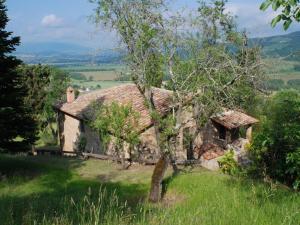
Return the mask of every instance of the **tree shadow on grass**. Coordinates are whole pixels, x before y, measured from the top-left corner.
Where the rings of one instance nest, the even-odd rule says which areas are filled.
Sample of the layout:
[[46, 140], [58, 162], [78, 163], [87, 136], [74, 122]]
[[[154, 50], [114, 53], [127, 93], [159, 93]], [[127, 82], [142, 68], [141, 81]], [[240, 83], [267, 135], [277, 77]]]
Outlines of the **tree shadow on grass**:
[[[97, 180], [82, 179], [75, 176], [73, 170], [81, 165], [81, 160], [65, 159], [51, 159], [43, 158], [36, 164], [35, 160], [27, 159], [25, 160], [6, 158], [1, 157], [0, 172], [7, 175], [7, 184], [13, 177], [21, 175], [27, 176], [27, 178], [16, 184], [14, 183], [7, 185], [6, 195], [0, 194], [0, 224], [28, 224], [33, 223], [33, 219], [41, 223], [45, 214], [47, 218], [53, 218], [65, 215], [67, 210], [71, 209], [72, 203], [82, 203], [84, 199], [88, 197], [91, 202], [97, 202], [102, 192], [107, 193], [100, 198], [104, 206], [110, 204], [112, 197], [117, 196], [120, 205], [127, 203], [131, 213], [136, 214], [140, 211], [138, 202], [143, 202], [147, 194], [147, 188], [145, 184], [135, 184], [116, 182], [109, 182], [108, 178], [104, 183]], [[36, 192], [32, 190], [24, 190], [24, 195], [20, 189], [30, 181], [34, 182], [33, 188], [37, 188]], [[43, 160], [53, 160], [50, 164], [55, 162], [59, 164], [50, 167], [49, 164], [43, 165]], [[15, 187], [17, 185], [19, 190], [14, 193]], [[76, 215], [76, 206], [73, 211]]]

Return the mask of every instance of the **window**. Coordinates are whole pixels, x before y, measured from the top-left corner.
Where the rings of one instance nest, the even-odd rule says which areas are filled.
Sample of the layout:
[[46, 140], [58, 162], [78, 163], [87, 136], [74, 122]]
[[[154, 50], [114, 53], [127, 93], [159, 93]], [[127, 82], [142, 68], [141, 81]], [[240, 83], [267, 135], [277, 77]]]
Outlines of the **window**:
[[219, 134], [219, 139], [224, 140], [226, 139], [226, 128], [222, 126], [219, 126], [218, 130]]

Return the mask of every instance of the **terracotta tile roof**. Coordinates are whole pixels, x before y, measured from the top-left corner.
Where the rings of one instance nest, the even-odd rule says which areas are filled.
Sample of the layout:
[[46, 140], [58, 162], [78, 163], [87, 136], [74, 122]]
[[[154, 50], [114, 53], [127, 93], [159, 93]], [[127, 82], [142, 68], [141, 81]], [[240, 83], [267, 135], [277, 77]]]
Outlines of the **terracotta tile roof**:
[[210, 143], [210, 144], [205, 145], [204, 149], [205, 153], [202, 155], [205, 160], [209, 160], [214, 159], [216, 158], [224, 155], [224, 149], [214, 144]]
[[222, 125], [228, 129], [231, 129], [247, 125], [253, 124], [258, 122], [258, 120], [244, 113], [237, 111], [232, 110], [228, 110], [213, 117], [211, 119], [215, 122]]
[[[151, 118], [148, 110], [144, 103], [144, 100], [137, 87], [133, 84], [127, 84], [105, 89], [99, 90], [80, 95], [74, 102], [70, 103], [65, 103], [57, 108], [61, 111], [66, 113], [79, 119], [91, 118], [92, 114], [91, 105], [93, 102], [98, 101], [102, 104], [109, 104], [113, 102], [116, 102], [123, 105], [130, 104], [132, 105], [133, 109], [140, 113], [140, 117], [139, 121], [140, 131], [148, 127], [152, 124]], [[154, 102], [156, 108], [161, 115], [165, 115], [170, 109], [171, 96], [172, 92], [164, 89], [153, 88]]]

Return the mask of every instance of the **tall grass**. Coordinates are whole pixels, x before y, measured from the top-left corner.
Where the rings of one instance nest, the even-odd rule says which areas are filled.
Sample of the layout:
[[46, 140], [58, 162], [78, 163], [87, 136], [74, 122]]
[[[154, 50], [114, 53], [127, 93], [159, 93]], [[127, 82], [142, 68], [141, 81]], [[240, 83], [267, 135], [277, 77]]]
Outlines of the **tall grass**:
[[79, 200], [75, 200], [72, 198], [68, 199], [64, 199], [59, 214], [54, 216], [50, 215], [44, 215], [41, 221], [35, 220], [27, 221], [34, 224], [51, 225], [95, 225], [102, 224], [107, 225], [126, 224], [130, 224], [134, 218], [134, 214], [130, 210], [126, 202], [122, 204], [119, 200], [115, 192], [111, 193], [107, 192], [106, 188], [100, 188], [97, 196], [93, 195], [90, 190], [83, 198]]
[[[257, 181], [240, 178], [236, 179], [216, 172], [212, 172], [197, 168], [184, 172], [173, 178], [169, 178], [165, 180], [167, 191], [163, 201], [156, 205], [150, 205], [144, 200], [147, 195], [147, 189], [152, 167], [147, 174], [146, 168], [129, 171], [121, 171], [106, 162], [98, 161], [85, 161], [83, 164], [79, 161], [71, 159], [51, 158], [42, 157], [36, 158], [42, 165], [33, 163], [35, 158], [28, 159], [19, 157], [18, 160], [0, 157], [0, 173], [7, 174], [7, 181], [0, 180], [0, 224], [9, 225], [13, 224], [20, 225], [34, 224], [51, 225], [125, 225], [129, 224], [146, 225], [215, 225], [265, 225], [299, 225], [300, 217], [300, 194], [275, 185], [269, 185]], [[80, 174], [95, 171], [95, 177], [88, 173], [88, 178], [83, 178], [74, 172], [75, 167]], [[103, 171], [108, 175], [105, 182], [100, 182], [103, 177], [98, 174]], [[145, 174], [145, 179], [132, 179]]]

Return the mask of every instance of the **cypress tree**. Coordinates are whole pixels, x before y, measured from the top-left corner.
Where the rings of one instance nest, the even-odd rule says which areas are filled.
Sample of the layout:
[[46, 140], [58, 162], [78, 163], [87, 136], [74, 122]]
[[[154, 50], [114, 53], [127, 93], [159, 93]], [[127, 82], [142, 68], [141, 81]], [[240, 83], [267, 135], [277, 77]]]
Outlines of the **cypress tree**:
[[[35, 140], [35, 136], [36, 125], [32, 118], [30, 110], [24, 104], [24, 97], [26, 96], [27, 90], [23, 84], [22, 74], [17, 72], [17, 68], [22, 62], [14, 56], [12, 54], [20, 43], [20, 37], [14, 37], [11, 32], [6, 31], [6, 27], [9, 20], [7, 14], [7, 9], [5, 4], [5, 0], [0, 0], [0, 150], [5, 149], [12, 150], [15, 145], [19, 142], [18, 151], [20, 146], [24, 147], [24, 144], [32, 144]], [[20, 141], [16, 142], [16, 137]]]

